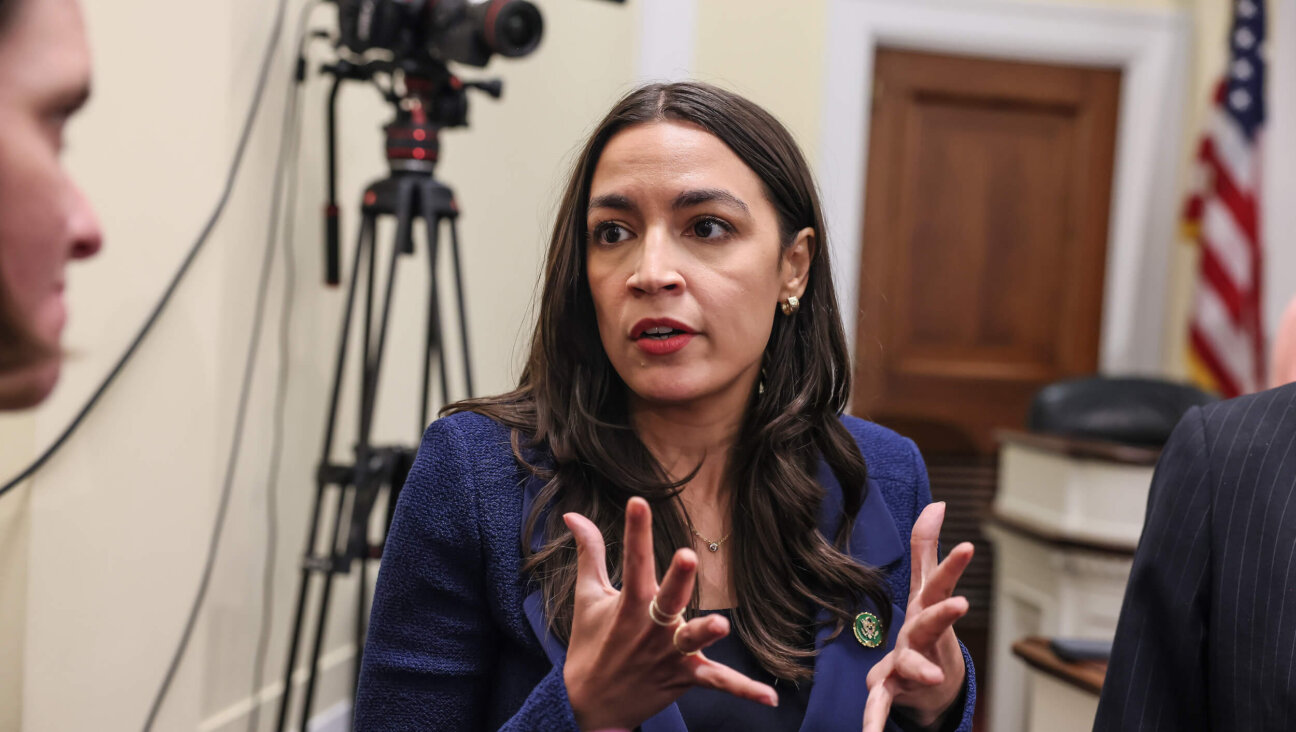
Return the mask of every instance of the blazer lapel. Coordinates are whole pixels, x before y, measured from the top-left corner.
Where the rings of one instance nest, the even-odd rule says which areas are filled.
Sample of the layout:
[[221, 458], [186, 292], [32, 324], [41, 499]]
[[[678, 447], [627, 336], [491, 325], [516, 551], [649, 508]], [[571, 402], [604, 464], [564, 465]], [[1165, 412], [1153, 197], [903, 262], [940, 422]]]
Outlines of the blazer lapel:
[[852, 629], [847, 628], [832, 641], [826, 641], [832, 629], [827, 612], [821, 612], [819, 619], [821, 626], [816, 638], [816, 644], [819, 651], [815, 661], [815, 673], [801, 730], [808, 732], [816, 731], [857, 730], [861, 727], [868, 694], [866, 679], [870, 669], [894, 648], [898, 628], [904, 623], [904, 610], [892, 604], [892, 623], [887, 629], [886, 643], [874, 648], [866, 648], [855, 639]]
[[[857, 641], [851, 628], [847, 628], [831, 641], [827, 641], [832, 629], [828, 612], [821, 611], [818, 618], [820, 628], [816, 635], [815, 674], [801, 730], [805, 732], [824, 730], [856, 730], [860, 728], [867, 695], [866, 677], [872, 667], [894, 648], [898, 630], [904, 623], [904, 608], [892, 602], [892, 622], [886, 629], [886, 642], [875, 648], [866, 648]], [[867, 565], [881, 570], [904, 557], [904, 546], [886, 503], [876, 485], [870, 484], [856, 521], [849, 545], [851, 556]], [[831, 541], [842, 521], [843, 500], [841, 486], [826, 463], [821, 463], [818, 479], [826, 491], [820, 529]], [[876, 607], [863, 608], [876, 613]]]
[[[853, 557], [868, 566], [876, 568], [884, 568], [904, 557], [905, 549], [893, 518], [879, 489], [870, 481], [863, 503], [857, 515], [848, 550]], [[835, 475], [825, 461], [821, 461], [817, 478], [825, 493], [821, 509], [820, 530], [832, 542], [843, 518], [844, 502], [841, 487]]]
[[[525, 597], [523, 603], [524, 612], [547, 657], [555, 667], [560, 667], [565, 663], [566, 649], [549, 630], [543, 611], [543, 600], [541, 591], [537, 588]], [[545, 483], [532, 474], [525, 479], [522, 506], [522, 531], [525, 532], [526, 518], [529, 516], [537, 496]], [[544, 521], [542, 516], [536, 523], [535, 530], [532, 537], [521, 536], [521, 542], [533, 551], [539, 550], [544, 544], [543, 529]]]

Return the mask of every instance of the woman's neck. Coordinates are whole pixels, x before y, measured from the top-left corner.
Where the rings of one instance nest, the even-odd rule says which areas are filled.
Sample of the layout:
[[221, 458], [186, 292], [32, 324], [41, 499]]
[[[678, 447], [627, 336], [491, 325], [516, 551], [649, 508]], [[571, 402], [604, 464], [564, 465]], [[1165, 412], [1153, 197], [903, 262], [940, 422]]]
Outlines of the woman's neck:
[[683, 478], [697, 467], [698, 471], [684, 490], [686, 504], [723, 505], [720, 501], [725, 492], [724, 477], [729, 458], [741, 424], [743, 406], [714, 401], [702, 404], [674, 405], [651, 404], [632, 398], [630, 405], [630, 421], [640, 439], [673, 479]]

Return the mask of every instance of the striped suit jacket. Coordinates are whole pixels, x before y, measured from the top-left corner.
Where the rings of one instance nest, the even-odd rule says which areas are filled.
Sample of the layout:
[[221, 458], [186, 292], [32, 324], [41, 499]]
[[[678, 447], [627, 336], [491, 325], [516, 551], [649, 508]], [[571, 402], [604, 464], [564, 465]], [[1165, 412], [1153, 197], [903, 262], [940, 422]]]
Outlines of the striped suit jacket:
[[1178, 732], [1198, 730], [1296, 730], [1296, 464], [1296, 384], [1190, 410], [1174, 431], [1157, 466], [1151, 489], [1143, 533], [1136, 552], [1094, 730], [1159, 730]]

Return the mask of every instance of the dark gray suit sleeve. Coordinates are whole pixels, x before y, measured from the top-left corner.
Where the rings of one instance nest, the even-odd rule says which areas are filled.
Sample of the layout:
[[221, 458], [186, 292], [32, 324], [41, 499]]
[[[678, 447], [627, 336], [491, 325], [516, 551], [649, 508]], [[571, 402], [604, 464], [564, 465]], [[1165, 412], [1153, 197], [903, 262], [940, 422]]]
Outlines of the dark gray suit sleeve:
[[1201, 409], [1195, 408], [1184, 416], [1166, 445], [1152, 480], [1143, 533], [1137, 548], [1123, 604], [1094, 729], [1189, 732], [1209, 729], [1207, 646], [1209, 623], [1213, 475]]

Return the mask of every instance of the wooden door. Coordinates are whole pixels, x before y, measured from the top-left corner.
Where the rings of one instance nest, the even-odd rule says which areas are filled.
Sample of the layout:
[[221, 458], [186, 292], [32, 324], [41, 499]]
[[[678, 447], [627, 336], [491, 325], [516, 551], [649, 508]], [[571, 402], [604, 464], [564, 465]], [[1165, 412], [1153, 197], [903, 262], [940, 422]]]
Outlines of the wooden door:
[[882, 49], [876, 60], [865, 209], [853, 411], [915, 439], [927, 460], [935, 499], [950, 502], [942, 542], [974, 541], [979, 552], [960, 587], [973, 607], [958, 629], [984, 673], [990, 612], [991, 555], [979, 529], [992, 500], [996, 477], [994, 429], [1023, 427], [1032, 395], [1050, 381], [1094, 373], [1097, 367], [1120, 72]]
[[1030, 397], [1042, 385], [1065, 377], [1094, 373], [1097, 362], [1120, 71], [1061, 67], [890, 50], [878, 53], [865, 206], [855, 409], [878, 420], [900, 424], [921, 446], [939, 453], [986, 454], [994, 452], [993, 428], [1023, 426]]

